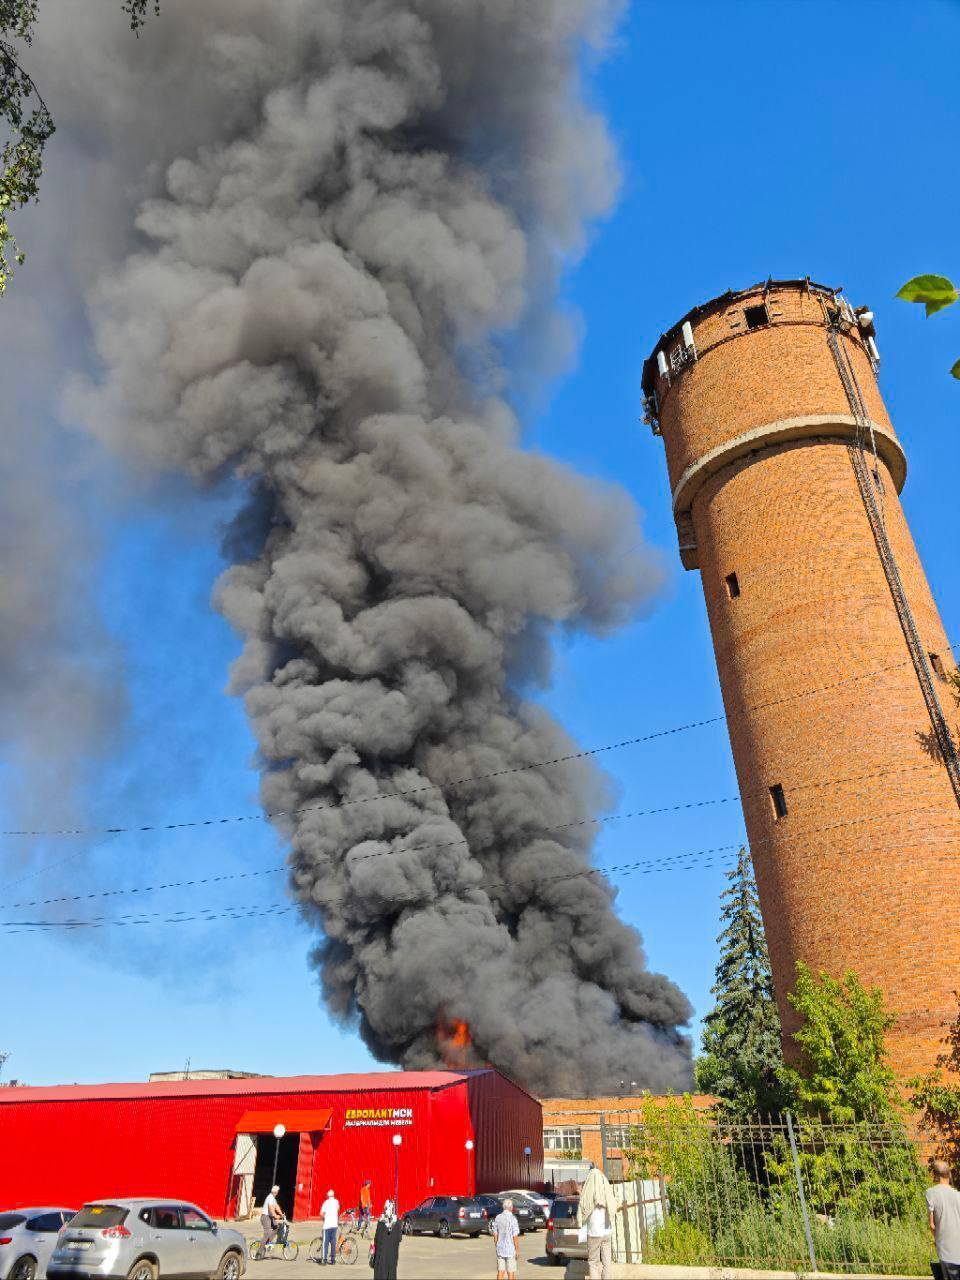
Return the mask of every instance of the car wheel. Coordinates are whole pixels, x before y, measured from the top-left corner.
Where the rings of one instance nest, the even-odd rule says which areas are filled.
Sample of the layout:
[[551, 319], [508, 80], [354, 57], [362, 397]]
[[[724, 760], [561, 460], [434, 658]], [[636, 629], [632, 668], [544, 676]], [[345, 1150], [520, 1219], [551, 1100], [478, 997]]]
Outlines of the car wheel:
[[216, 1274], [217, 1280], [240, 1280], [243, 1270], [241, 1257], [235, 1252], [230, 1252], [225, 1255]]
[[437, 1228], [437, 1233], [440, 1238], [447, 1238], [450, 1234], [450, 1227], [448, 1221], [444, 1219], [441, 1219]]
[[156, 1265], [148, 1259], [140, 1259], [131, 1267], [127, 1274], [127, 1280], [158, 1280], [158, 1271]]
[[409, 1220], [405, 1219], [402, 1225], [402, 1231], [404, 1235], [411, 1236], [414, 1234], [413, 1224]]
[[17, 1260], [14, 1266], [10, 1272], [10, 1280], [34, 1280], [37, 1275], [37, 1260], [31, 1256], [26, 1256]]

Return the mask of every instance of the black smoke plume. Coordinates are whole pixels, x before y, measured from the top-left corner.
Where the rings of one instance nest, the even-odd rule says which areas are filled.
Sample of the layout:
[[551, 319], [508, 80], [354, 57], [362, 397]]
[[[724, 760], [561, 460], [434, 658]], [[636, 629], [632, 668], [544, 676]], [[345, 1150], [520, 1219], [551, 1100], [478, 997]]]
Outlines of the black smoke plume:
[[491, 1061], [539, 1092], [604, 1091], [626, 1078], [656, 1089], [689, 1083], [688, 1002], [669, 980], [646, 969], [639, 936], [613, 913], [613, 892], [600, 876], [562, 878], [590, 866], [593, 815], [609, 800], [602, 777], [585, 761], [540, 766], [577, 748], [522, 690], [549, 677], [552, 633], [570, 627], [601, 633], [629, 619], [659, 586], [657, 558], [638, 544], [637, 515], [626, 495], [523, 448], [507, 399], [510, 332], [523, 331], [525, 359], [556, 363], [564, 340], [549, 304], [558, 269], [615, 191], [615, 168], [602, 122], [583, 105], [576, 60], [614, 15], [605, 0], [194, 0], [165, 4], [161, 21], [140, 38], [170, 84], [202, 80], [202, 110], [192, 115], [171, 95], [170, 110], [190, 139], [136, 217], [142, 245], [101, 278], [90, 304], [103, 381], [73, 388], [73, 412], [110, 447], [211, 484], [231, 475], [249, 484], [250, 500], [229, 541], [235, 562], [218, 585], [217, 602], [245, 639], [231, 685], [244, 696], [263, 758], [262, 799], [290, 836], [292, 890], [323, 936], [313, 955], [328, 1008], [359, 1031], [378, 1058], [420, 1068], [439, 1062], [437, 1023], [467, 1021], [475, 1059]]

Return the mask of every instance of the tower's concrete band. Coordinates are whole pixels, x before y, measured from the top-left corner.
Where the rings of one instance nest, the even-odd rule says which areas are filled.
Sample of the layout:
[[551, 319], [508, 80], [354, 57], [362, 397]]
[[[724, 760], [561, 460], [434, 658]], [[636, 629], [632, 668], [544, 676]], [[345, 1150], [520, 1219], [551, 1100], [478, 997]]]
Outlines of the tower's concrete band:
[[904, 1074], [931, 1068], [960, 986], [960, 773], [950, 727], [958, 718], [946, 680], [955, 663], [899, 501], [907, 464], [877, 387], [878, 355], [869, 311], [854, 312], [838, 291], [795, 279], [727, 294], [696, 308], [661, 338], [643, 369], [649, 418], [664, 440], [683, 565], [701, 574], [784, 1029], [797, 1025], [786, 1000], [798, 959], [839, 977], [848, 968], [881, 987], [900, 1020], [890, 1039], [894, 1065]]

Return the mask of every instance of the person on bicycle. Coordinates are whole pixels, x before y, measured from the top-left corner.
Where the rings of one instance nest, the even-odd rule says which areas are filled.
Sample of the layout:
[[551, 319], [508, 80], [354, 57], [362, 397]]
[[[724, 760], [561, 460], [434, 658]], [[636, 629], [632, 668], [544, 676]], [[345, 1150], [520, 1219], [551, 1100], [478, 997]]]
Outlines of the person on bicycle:
[[270, 1244], [275, 1237], [280, 1224], [285, 1220], [285, 1216], [276, 1197], [280, 1189], [279, 1185], [274, 1185], [262, 1205], [260, 1218], [263, 1231], [262, 1243], [264, 1247]]
[[333, 1189], [329, 1189], [326, 1199], [321, 1206], [321, 1214], [323, 1225], [323, 1263], [335, 1264], [340, 1208], [339, 1202], [335, 1197]]
[[361, 1187], [359, 1201], [359, 1208], [360, 1226], [364, 1231], [369, 1227], [372, 1211], [372, 1200], [371, 1179], [366, 1179]]

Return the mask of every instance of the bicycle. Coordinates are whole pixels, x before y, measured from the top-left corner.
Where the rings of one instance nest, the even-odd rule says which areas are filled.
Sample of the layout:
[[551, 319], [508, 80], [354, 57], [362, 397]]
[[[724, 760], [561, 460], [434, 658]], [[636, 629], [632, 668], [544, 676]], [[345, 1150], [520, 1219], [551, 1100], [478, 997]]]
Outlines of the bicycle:
[[340, 1229], [363, 1238], [368, 1238], [370, 1219], [365, 1219], [357, 1209], [349, 1209], [342, 1216], [339, 1223]]
[[[341, 1234], [339, 1230], [335, 1251], [335, 1260], [350, 1265], [355, 1263], [359, 1254], [359, 1249], [355, 1237], [357, 1230], [355, 1221], [352, 1228], [347, 1221], [345, 1233]], [[309, 1258], [316, 1263], [322, 1263], [324, 1255], [324, 1236], [320, 1235], [312, 1240], [309, 1247]]]
[[261, 1239], [253, 1241], [249, 1248], [249, 1254], [251, 1261], [257, 1262], [266, 1260], [268, 1256], [280, 1256], [286, 1261], [295, 1261], [299, 1253], [299, 1245], [289, 1239], [289, 1222], [282, 1221], [277, 1229], [276, 1238], [266, 1243]]

